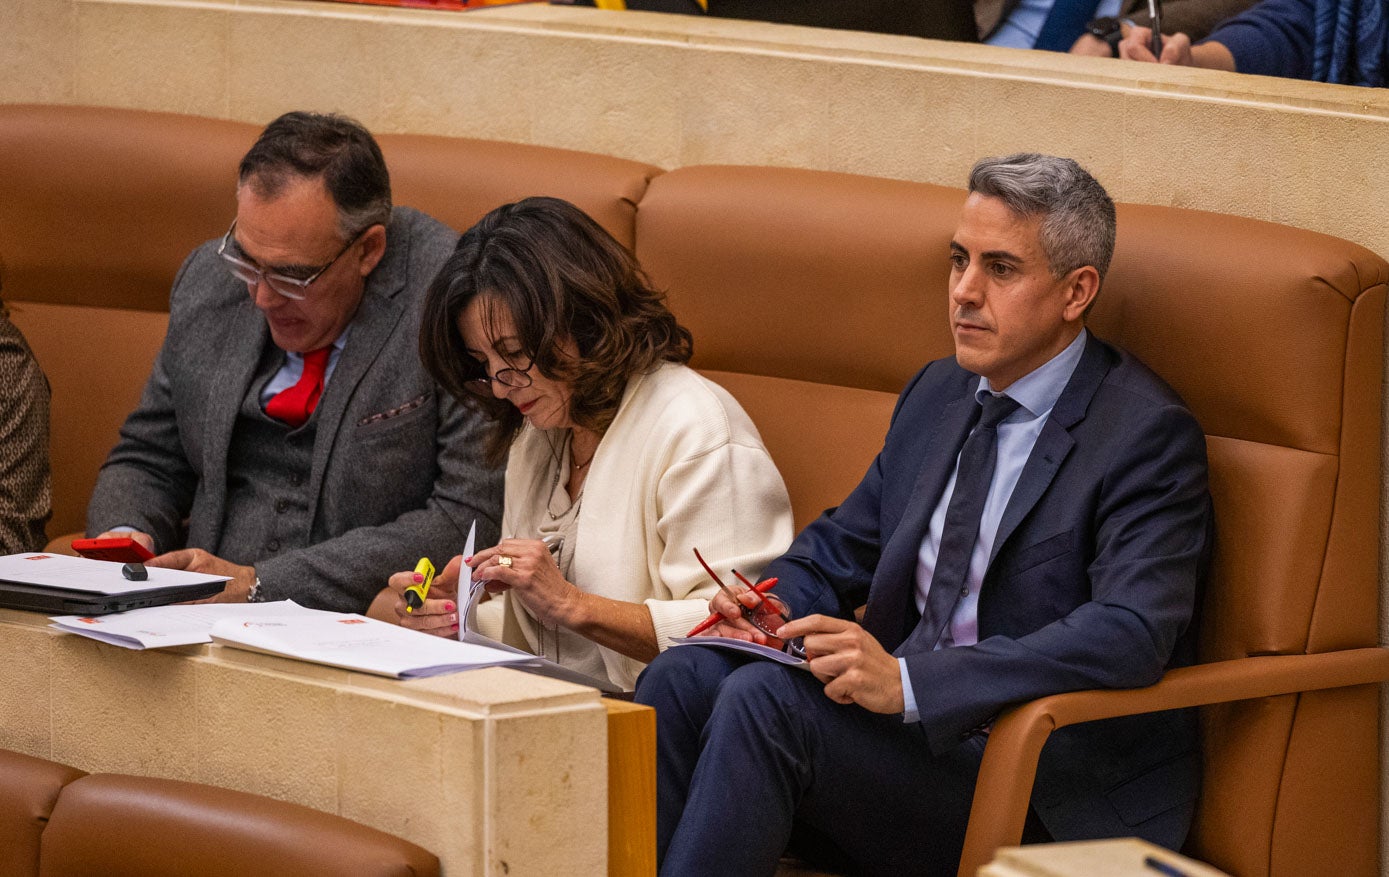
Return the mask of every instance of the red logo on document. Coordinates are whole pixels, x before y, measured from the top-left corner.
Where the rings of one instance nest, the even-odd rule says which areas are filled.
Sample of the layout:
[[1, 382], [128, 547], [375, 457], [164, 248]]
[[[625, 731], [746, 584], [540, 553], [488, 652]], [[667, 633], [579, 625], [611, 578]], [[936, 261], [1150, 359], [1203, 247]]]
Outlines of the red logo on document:
[[44, 554], [36, 554], [23, 559], [30, 560], [39, 560], [52, 559], [52, 556]]
[[337, 623], [348, 624], [363, 624], [367, 623], [365, 619], [348, 618], [350, 619], [340, 619]]
[[100, 624], [101, 622], [96, 618], [88, 617], [78, 619], [81, 623], [88, 624]]

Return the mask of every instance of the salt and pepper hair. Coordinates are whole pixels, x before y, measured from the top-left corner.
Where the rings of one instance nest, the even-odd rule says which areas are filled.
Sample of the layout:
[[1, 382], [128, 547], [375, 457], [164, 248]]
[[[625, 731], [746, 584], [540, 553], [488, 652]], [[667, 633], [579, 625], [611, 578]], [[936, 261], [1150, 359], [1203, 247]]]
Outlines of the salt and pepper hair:
[[982, 159], [974, 165], [969, 177], [969, 191], [1002, 200], [1015, 215], [1026, 218], [1041, 217], [1039, 239], [1052, 274], [1058, 279], [1083, 266], [1094, 266], [1102, 281], [1109, 267], [1115, 245], [1116, 217], [1113, 201], [1102, 186], [1074, 160], [1035, 153], [1021, 153], [1008, 156]]
[[372, 225], [389, 223], [392, 206], [390, 179], [383, 155], [371, 134], [359, 123], [345, 116], [297, 111], [283, 114], [268, 125], [242, 160], [238, 169], [238, 186], [249, 185], [262, 198], [275, 198], [294, 179], [321, 179], [337, 209], [339, 236], [348, 242]]

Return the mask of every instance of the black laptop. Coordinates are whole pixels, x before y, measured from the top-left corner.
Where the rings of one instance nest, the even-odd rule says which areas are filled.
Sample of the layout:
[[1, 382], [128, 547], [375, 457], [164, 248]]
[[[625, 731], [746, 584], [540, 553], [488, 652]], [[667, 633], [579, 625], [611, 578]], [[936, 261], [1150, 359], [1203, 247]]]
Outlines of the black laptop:
[[103, 615], [140, 608], [197, 600], [215, 595], [224, 589], [227, 578], [188, 573], [183, 571], [148, 568], [149, 582], [131, 582], [122, 575], [120, 563], [34, 552], [0, 557], [0, 607], [40, 612], [51, 615]]
[[0, 580], [0, 607], [35, 611], [50, 615], [70, 615], [93, 616], [201, 599], [215, 595], [223, 590], [226, 582], [218, 581], [187, 585], [157, 587], [111, 595], [48, 586], [30, 585]]

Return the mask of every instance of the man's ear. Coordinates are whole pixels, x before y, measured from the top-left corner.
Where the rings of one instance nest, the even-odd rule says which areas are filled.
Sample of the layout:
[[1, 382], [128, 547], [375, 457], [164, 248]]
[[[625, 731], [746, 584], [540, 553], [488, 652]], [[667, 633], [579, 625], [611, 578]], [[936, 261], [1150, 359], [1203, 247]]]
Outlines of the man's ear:
[[383, 257], [386, 246], [386, 227], [381, 224], [375, 224], [364, 231], [358, 241], [361, 248], [361, 257], [359, 265], [360, 275], [364, 278], [372, 272]]
[[1066, 278], [1066, 301], [1063, 313], [1064, 318], [1067, 322], [1080, 321], [1098, 293], [1100, 285], [1100, 279], [1097, 269], [1088, 265], [1073, 270]]

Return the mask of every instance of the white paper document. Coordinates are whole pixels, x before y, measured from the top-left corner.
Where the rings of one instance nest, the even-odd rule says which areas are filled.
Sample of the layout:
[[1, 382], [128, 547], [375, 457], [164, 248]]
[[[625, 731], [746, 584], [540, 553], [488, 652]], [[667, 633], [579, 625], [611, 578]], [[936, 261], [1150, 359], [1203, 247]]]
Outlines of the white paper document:
[[535, 657], [433, 636], [358, 615], [324, 612], [302, 614], [218, 620], [210, 632], [216, 643], [352, 670], [399, 678], [415, 678], [440, 675], [486, 666], [530, 663]]
[[671, 637], [670, 642], [678, 646], [685, 645], [698, 645], [721, 648], [740, 652], [809, 671], [808, 661], [795, 657], [781, 650], [772, 647], [734, 638], [700, 635], [693, 637]]
[[[458, 637], [460, 642], [479, 647], [502, 651], [531, 659], [526, 665], [517, 668], [548, 677], [595, 688], [608, 693], [619, 693], [622, 689], [607, 680], [600, 680], [488, 637], [478, 630], [477, 608], [484, 591], [485, 582], [470, 582], [467, 599], [459, 614], [460, 626]], [[475, 552], [475, 521], [468, 536], [462, 557], [471, 557]], [[468, 573], [468, 567], [463, 566], [460, 572], [460, 591], [464, 580]]]
[[227, 581], [230, 577], [159, 568], [147, 566], [148, 579], [143, 581], [130, 581], [123, 576], [122, 563], [38, 552], [0, 556], [0, 580], [107, 595], [117, 595], [159, 588]]
[[232, 603], [184, 604], [144, 608], [100, 616], [52, 616], [53, 628], [130, 649], [147, 649], [212, 642], [211, 631], [216, 622], [226, 619], [304, 614], [313, 614], [315, 610], [307, 609], [287, 600], [270, 603], [242, 604]]

